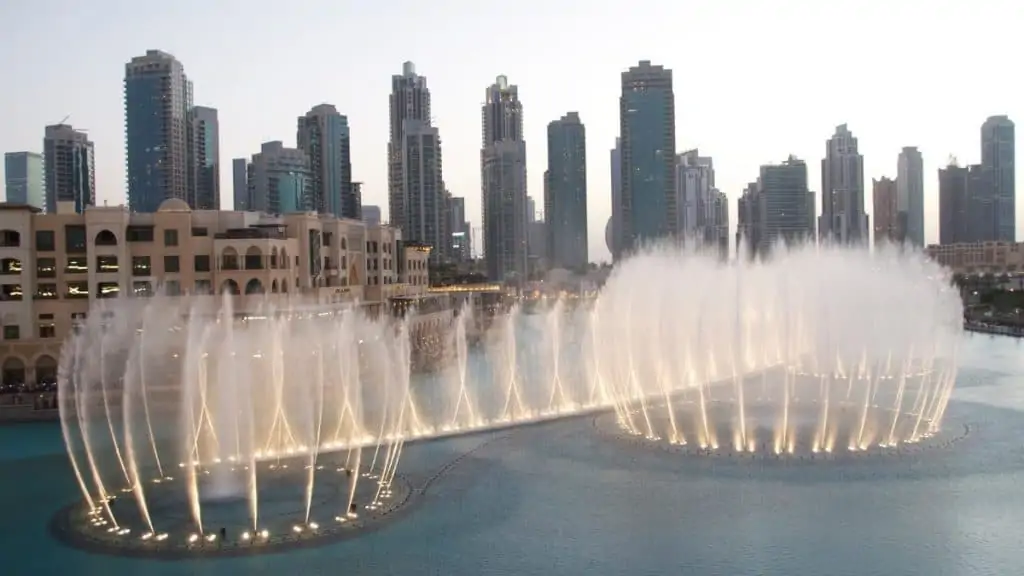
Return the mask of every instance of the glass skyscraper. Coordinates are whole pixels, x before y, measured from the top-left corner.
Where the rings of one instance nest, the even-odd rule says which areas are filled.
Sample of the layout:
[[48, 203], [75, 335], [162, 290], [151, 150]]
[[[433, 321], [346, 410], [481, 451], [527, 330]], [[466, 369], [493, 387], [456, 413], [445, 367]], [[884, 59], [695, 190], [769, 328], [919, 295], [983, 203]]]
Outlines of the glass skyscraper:
[[588, 263], [587, 213], [586, 144], [585, 128], [577, 112], [570, 112], [559, 120], [549, 123], [547, 135], [548, 141], [548, 157], [544, 203], [549, 267], [584, 270]]
[[675, 193], [675, 134], [674, 99], [672, 71], [645, 60], [622, 74], [622, 90], [620, 100], [621, 174], [622, 181], [620, 210], [622, 221], [620, 250], [629, 253], [647, 242], [670, 236], [676, 232], [677, 212]]
[[96, 200], [94, 144], [90, 141], [86, 133], [65, 124], [46, 126], [44, 141], [44, 155], [46, 190], [46, 210], [50, 213], [57, 213], [58, 203], [73, 202], [75, 212], [82, 213], [86, 207], [94, 205]]
[[5, 172], [6, 201], [10, 203], [27, 204], [42, 210], [45, 206], [43, 168], [43, 156], [37, 153], [29, 152], [8, 152], [4, 156]]
[[309, 159], [313, 182], [309, 204], [318, 212], [347, 218], [361, 219], [360, 199], [353, 186], [350, 153], [350, 135], [347, 117], [341, 115], [333, 105], [321, 104], [314, 107], [305, 115], [298, 118], [297, 140], [298, 148], [304, 151]]

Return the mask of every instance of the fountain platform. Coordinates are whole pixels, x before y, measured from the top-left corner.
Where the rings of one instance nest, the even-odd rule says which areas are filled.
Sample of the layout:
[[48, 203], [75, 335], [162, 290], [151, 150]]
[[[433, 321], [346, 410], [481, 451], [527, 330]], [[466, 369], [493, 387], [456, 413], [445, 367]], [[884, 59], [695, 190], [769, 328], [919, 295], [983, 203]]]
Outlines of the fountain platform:
[[[328, 544], [367, 533], [403, 516], [418, 495], [401, 475], [395, 475], [388, 484], [381, 485], [379, 477], [365, 469], [357, 471], [346, 468], [344, 458], [320, 458], [313, 471], [314, 492], [308, 504], [306, 491], [310, 478], [309, 458], [291, 458], [257, 463], [259, 516], [253, 523], [250, 498], [245, 487], [250, 473], [245, 465], [227, 463], [197, 468], [202, 524], [201, 531], [195, 524], [191, 510], [196, 501], [187, 493], [186, 469], [174, 468], [175, 476], [151, 479], [144, 487], [152, 529], [140, 511], [132, 488], [124, 489], [107, 501], [117, 522], [114, 526], [100, 501], [92, 508], [83, 500], [61, 509], [50, 523], [51, 534], [63, 543], [92, 553], [170, 560], [273, 553]], [[218, 493], [215, 489], [232, 483], [241, 491]], [[354, 473], [359, 475], [353, 493], [352, 482]], [[310, 513], [306, 520], [307, 505]]]

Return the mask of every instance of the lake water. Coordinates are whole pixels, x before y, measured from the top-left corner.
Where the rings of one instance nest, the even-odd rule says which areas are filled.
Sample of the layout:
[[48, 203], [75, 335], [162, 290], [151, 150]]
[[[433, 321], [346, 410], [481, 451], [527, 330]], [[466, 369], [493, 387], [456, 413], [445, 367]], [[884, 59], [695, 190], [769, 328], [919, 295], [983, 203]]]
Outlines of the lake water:
[[377, 532], [319, 548], [243, 558], [174, 562], [107, 557], [68, 548], [49, 537], [46, 526], [55, 512], [79, 496], [63, 451], [59, 427], [55, 423], [0, 427], [0, 573], [11, 576], [61, 574], [100, 575], [144, 573], [148, 575], [261, 574], [381, 574], [552, 575], [556, 574], [861, 575], [1003, 575], [1024, 573], [1024, 403], [1024, 340], [968, 334], [962, 348], [960, 377], [945, 427], [971, 425], [969, 437], [948, 450], [931, 450], [917, 457], [783, 467], [730, 462], [713, 466], [703, 460], [623, 445], [596, 434], [590, 417], [508, 432], [453, 439], [408, 447], [399, 468], [414, 486], [463, 453], [477, 449], [433, 484], [413, 512]]

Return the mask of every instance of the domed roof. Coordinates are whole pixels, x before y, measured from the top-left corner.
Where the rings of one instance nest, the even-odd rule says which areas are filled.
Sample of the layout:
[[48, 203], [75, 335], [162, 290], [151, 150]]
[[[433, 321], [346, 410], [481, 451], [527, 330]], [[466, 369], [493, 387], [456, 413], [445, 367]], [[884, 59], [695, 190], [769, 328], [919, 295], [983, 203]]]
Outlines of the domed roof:
[[157, 212], [189, 212], [192, 210], [184, 200], [177, 198], [168, 198], [162, 202], [158, 208]]

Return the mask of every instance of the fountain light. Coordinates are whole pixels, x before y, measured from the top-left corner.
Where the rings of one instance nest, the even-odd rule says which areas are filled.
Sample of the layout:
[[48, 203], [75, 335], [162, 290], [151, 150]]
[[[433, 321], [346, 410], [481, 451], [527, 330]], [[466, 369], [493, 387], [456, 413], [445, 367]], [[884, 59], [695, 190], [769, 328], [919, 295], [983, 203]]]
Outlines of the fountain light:
[[194, 533], [193, 533], [188, 536], [187, 541], [189, 544], [193, 544], [197, 542], [199, 539], [199, 535]]

